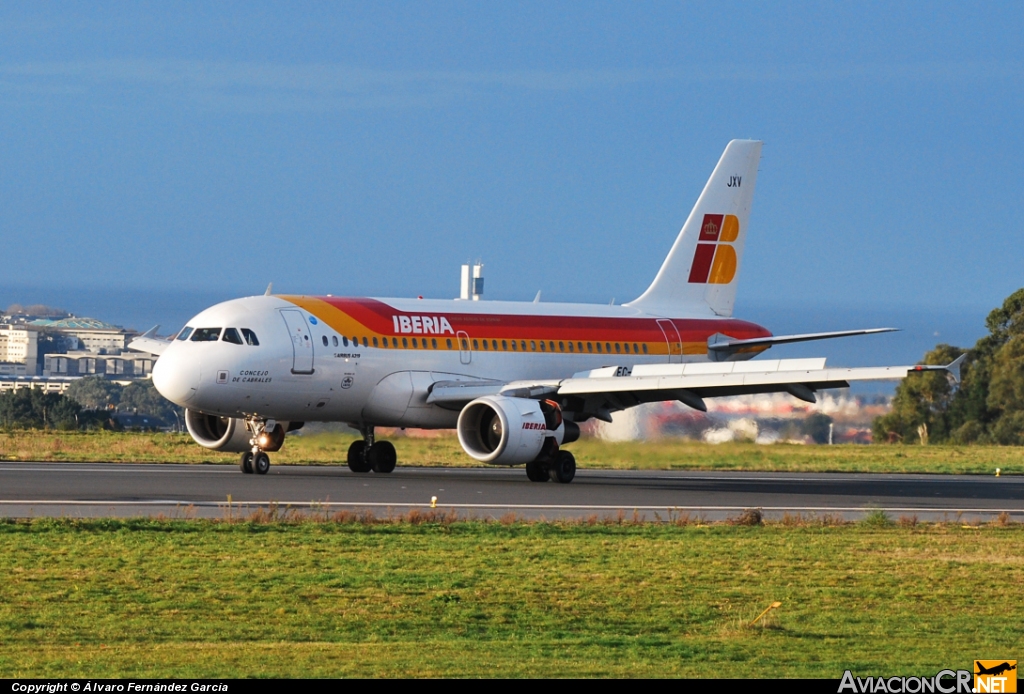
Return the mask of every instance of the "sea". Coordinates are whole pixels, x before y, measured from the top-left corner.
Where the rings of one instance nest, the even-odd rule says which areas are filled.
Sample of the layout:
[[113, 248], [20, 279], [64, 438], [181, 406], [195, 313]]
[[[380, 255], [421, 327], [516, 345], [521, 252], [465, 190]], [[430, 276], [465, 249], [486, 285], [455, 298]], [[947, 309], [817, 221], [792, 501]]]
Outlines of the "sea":
[[[737, 303], [735, 317], [763, 325], [777, 335], [864, 328], [888, 327], [897, 328], [899, 332], [776, 346], [758, 358], [826, 357], [830, 366], [848, 367], [914, 364], [939, 343], [969, 347], [986, 334], [985, 318], [993, 306], [947, 305], [911, 305], [896, 303], [889, 305], [821, 305], [812, 303], [789, 305], [749, 302]], [[77, 316], [93, 318], [142, 332], [159, 324], [159, 334], [167, 335], [176, 332], [193, 316], [211, 305], [237, 297], [228, 290], [213, 290], [194, 288], [128, 288], [35, 286], [0, 284], [0, 310], [14, 304], [42, 304], [63, 309]], [[891, 394], [895, 385], [890, 383], [857, 384], [851, 391], [857, 394]]]

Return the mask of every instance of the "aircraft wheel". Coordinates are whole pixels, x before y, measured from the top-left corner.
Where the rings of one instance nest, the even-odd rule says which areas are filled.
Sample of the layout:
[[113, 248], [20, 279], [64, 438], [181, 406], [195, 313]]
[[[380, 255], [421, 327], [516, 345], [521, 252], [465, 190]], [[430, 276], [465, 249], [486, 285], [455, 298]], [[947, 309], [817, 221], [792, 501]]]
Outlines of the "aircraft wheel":
[[390, 473], [395, 469], [397, 461], [397, 455], [394, 446], [388, 441], [377, 441], [370, 448], [367, 454], [367, 460], [375, 473]]
[[240, 460], [240, 468], [243, 473], [248, 474], [253, 474], [253, 455], [251, 451], [247, 451], [242, 454]]
[[549, 473], [547, 468], [541, 461], [533, 461], [526, 464], [526, 473], [529, 480], [533, 482], [545, 482], [549, 480]]
[[254, 455], [252, 464], [255, 473], [262, 475], [266, 475], [269, 470], [270, 464], [270, 459], [268, 454], [262, 451]]
[[550, 468], [550, 480], [565, 484], [569, 483], [573, 480], [576, 470], [576, 465], [574, 456], [568, 451], [562, 451], [558, 452], [553, 463]]
[[365, 440], [357, 439], [350, 445], [347, 456], [347, 464], [351, 471], [358, 473], [363, 473], [371, 471], [371, 466], [367, 460]]

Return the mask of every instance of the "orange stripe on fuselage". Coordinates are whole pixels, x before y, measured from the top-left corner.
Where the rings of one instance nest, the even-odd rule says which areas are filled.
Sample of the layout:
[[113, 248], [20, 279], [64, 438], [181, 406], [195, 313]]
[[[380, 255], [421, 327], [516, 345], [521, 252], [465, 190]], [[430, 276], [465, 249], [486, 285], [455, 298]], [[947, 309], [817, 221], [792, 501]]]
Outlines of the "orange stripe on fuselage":
[[[457, 332], [466, 332], [471, 339], [621, 343], [634, 343], [646, 345], [650, 354], [668, 354], [668, 348], [664, 335], [655, 318], [634, 318], [466, 313], [426, 311], [418, 312], [400, 310], [375, 299], [299, 296], [279, 296], [314, 315], [341, 335], [351, 338], [449, 338], [455, 340]], [[682, 344], [675, 348], [676, 353], [694, 355], [707, 354], [707, 339], [717, 332], [738, 339], [770, 336], [770, 332], [758, 325], [744, 321], [729, 319], [673, 319]], [[452, 331], [436, 332], [403, 332], [395, 330], [395, 317], [429, 316], [439, 321], [443, 316]], [[446, 343], [441, 339], [438, 346], [443, 349]]]

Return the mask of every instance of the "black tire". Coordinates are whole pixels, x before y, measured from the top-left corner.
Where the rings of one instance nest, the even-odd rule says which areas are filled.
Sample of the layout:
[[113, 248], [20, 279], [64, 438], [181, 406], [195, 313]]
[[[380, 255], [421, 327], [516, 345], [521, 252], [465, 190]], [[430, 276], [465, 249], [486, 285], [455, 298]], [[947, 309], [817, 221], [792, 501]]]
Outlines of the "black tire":
[[265, 475], [269, 471], [270, 463], [270, 459], [268, 454], [262, 451], [254, 455], [252, 464], [254, 472], [261, 475]]
[[367, 460], [374, 472], [383, 474], [390, 473], [395, 469], [397, 461], [397, 455], [394, 446], [388, 441], [378, 441], [370, 448], [367, 454]]
[[533, 482], [547, 482], [549, 479], [549, 473], [545, 464], [539, 461], [533, 461], [526, 464], [526, 473], [529, 480]]
[[243, 473], [248, 474], [253, 474], [253, 455], [251, 451], [243, 452], [240, 458], [240, 468]]
[[365, 440], [357, 439], [350, 445], [347, 456], [347, 464], [351, 471], [358, 473], [365, 473], [371, 471], [371, 466], [367, 460]]
[[569, 483], [573, 480], [576, 470], [576, 464], [574, 456], [568, 451], [562, 451], [558, 452], [550, 469], [550, 480], [565, 484]]

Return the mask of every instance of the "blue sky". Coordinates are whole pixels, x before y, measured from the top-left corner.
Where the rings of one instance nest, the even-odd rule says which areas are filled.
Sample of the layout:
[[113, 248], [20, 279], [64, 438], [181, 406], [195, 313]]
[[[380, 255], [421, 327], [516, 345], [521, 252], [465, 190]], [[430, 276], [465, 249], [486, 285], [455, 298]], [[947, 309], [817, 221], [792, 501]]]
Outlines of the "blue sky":
[[458, 292], [458, 266], [470, 258], [486, 262], [487, 298], [599, 301], [630, 300], [652, 279], [728, 139], [765, 139], [736, 311], [806, 306], [856, 309], [870, 320], [872, 307], [939, 310], [950, 305], [983, 314], [1021, 285], [1024, 6], [1019, 3], [824, 4], [660, 3], [106, 3], [99, 10], [80, 3], [4, 3], [0, 7], [0, 218], [5, 261], [0, 285], [123, 291], [201, 291], [226, 296], [261, 293], [269, 281], [281, 292], [450, 297]]

